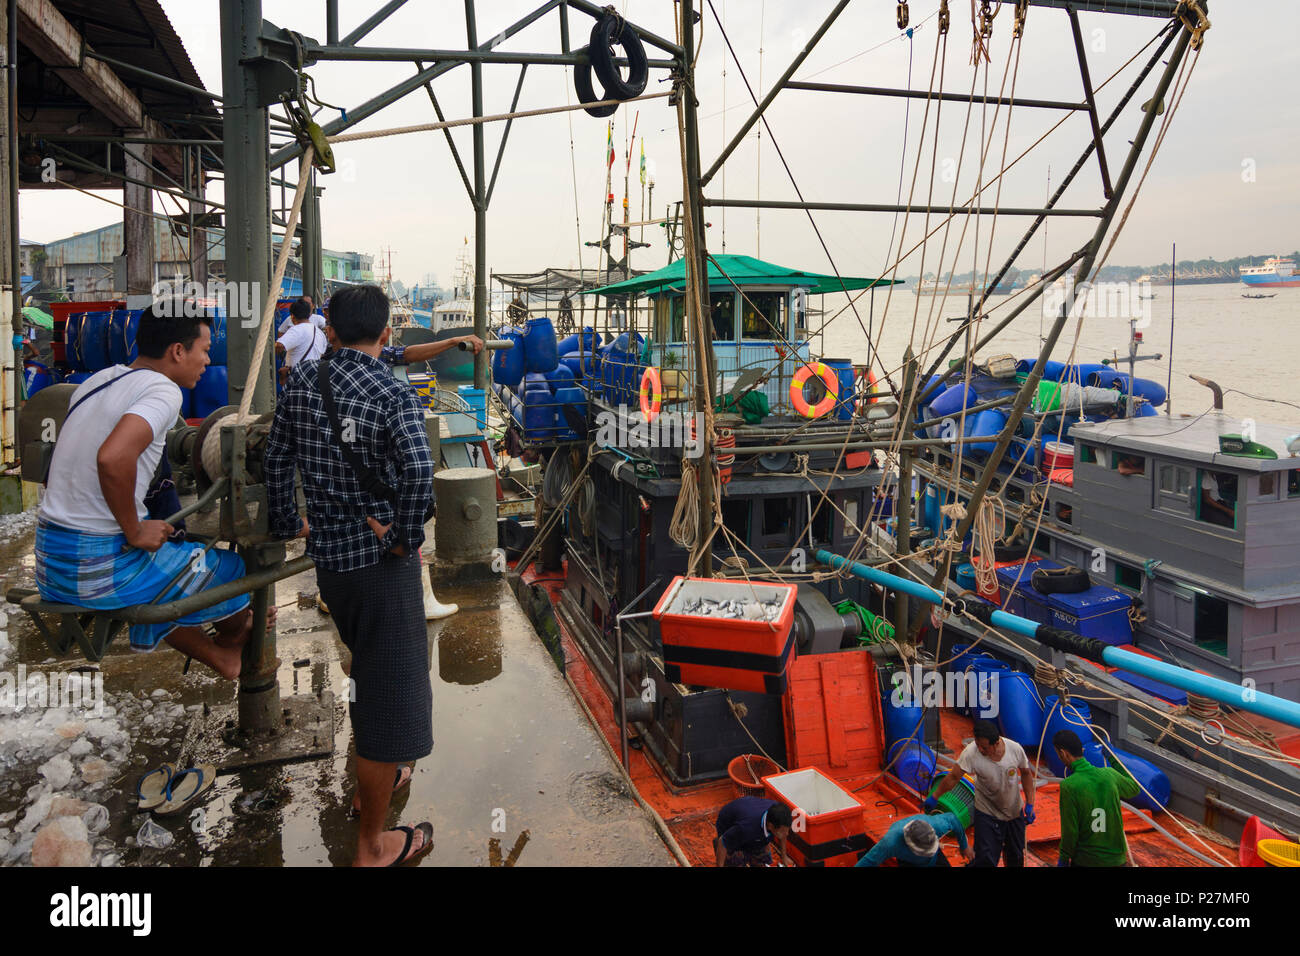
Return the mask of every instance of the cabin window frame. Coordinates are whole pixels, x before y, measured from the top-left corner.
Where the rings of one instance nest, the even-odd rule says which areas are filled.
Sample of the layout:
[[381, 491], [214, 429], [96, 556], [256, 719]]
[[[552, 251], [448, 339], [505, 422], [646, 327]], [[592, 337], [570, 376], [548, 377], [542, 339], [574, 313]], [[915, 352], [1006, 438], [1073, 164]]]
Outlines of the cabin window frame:
[[[1154, 479], [1152, 483], [1155, 509], [1179, 515], [1196, 517], [1197, 512], [1193, 505], [1191, 493], [1192, 484], [1196, 476], [1196, 470], [1180, 462], [1156, 459], [1154, 463]], [[1171, 478], [1172, 489], [1166, 490], [1166, 476]], [[1180, 486], [1185, 490], [1179, 491]]]
[[[1231, 472], [1225, 472], [1210, 468], [1198, 468], [1196, 470], [1196, 482], [1194, 486], [1197, 492], [1194, 498], [1194, 504], [1193, 515], [1198, 522], [1227, 530], [1239, 530], [1242, 522], [1241, 476]], [[1202, 477], [1207, 474], [1227, 475], [1237, 479], [1237, 492], [1233, 502], [1233, 520], [1231, 525], [1220, 524], [1203, 517], [1204, 504], [1203, 500]]]

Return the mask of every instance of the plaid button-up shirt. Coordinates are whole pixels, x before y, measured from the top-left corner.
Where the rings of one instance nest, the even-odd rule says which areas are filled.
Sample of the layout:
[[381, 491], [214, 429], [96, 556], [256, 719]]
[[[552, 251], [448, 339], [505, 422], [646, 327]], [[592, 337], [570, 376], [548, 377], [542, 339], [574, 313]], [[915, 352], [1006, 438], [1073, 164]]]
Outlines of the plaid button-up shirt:
[[[355, 349], [343, 348], [332, 357], [330, 380], [341, 424], [354, 432], [353, 448], [365, 464], [398, 493], [397, 507], [362, 490], [357, 476], [343, 457], [317, 387], [317, 361], [300, 362], [293, 370], [278, 404], [266, 451], [265, 464], [271, 534], [283, 538], [293, 537], [302, 527], [294, 500], [294, 468], [302, 475], [310, 531], [306, 551], [319, 567], [333, 571], [357, 570], [377, 563], [387, 551], [402, 544], [410, 554], [424, 542], [423, 517], [432, 496], [434, 465], [425, 427], [423, 412], [412, 389], [394, 378], [387, 364]], [[393, 524], [382, 543], [365, 520], [370, 515], [382, 525]]]

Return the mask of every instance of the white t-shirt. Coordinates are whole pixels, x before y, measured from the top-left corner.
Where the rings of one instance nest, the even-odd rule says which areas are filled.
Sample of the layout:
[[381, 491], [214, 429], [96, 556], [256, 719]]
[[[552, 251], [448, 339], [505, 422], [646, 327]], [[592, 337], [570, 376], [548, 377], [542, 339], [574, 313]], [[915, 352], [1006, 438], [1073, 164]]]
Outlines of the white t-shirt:
[[[138, 459], [135, 495], [137, 517], [143, 521], [148, 513], [143, 500], [163, 453], [166, 433], [176, 422], [182, 406], [182, 391], [172, 380], [154, 370], [142, 369], [131, 373], [127, 366], [117, 365], [98, 372], [77, 388], [68, 407], [73, 410], [60, 431], [51, 463], [47, 488], [38, 513], [45, 519], [71, 529], [99, 534], [117, 534], [123, 532], [103, 496], [96, 459], [100, 448], [125, 414], [136, 414], [150, 425], [154, 438]], [[129, 374], [127, 380], [109, 385], [77, 406], [78, 402], [103, 383]]]
[[291, 368], [301, 361], [318, 359], [325, 351], [328, 344], [325, 333], [310, 322], [304, 321], [293, 325], [279, 337], [278, 343], [284, 346], [286, 352], [285, 366]]
[[963, 771], [975, 776], [975, 809], [983, 813], [1004, 820], [1012, 820], [1021, 814], [1023, 807], [1021, 772], [1030, 772], [1030, 765], [1023, 747], [1014, 740], [1002, 737], [1005, 748], [1002, 760], [995, 762], [982, 755], [974, 740], [964, 748], [957, 762]]
[[[309, 322], [317, 328], [323, 331], [326, 325], [326, 321], [322, 315], [318, 313], [313, 313], [309, 318]], [[289, 314], [278, 327], [277, 332], [277, 336], [282, 336], [293, 324], [293, 317]]]

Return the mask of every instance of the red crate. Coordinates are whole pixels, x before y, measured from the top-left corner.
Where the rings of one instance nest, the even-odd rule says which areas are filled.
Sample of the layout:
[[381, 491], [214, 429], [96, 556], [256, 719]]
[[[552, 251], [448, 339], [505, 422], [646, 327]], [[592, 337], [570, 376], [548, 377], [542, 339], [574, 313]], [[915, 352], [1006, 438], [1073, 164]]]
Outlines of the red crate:
[[867, 848], [865, 806], [859, 798], [814, 766], [764, 777], [763, 782], [769, 799], [777, 800], [790, 808], [794, 820], [788, 842], [793, 853], [803, 865], [854, 865], [860, 853]]
[[[653, 612], [663, 644], [666, 677], [675, 683], [777, 694], [785, 692], [785, 674], [794, 650], [793, 615], [796, 587], [784, 584], [677, 577], [663, 594]], [[780, 599], [780, 613], [775, 621], [722, 618], [681, 612], [682, 603], [700, 595], [719, 600]]]

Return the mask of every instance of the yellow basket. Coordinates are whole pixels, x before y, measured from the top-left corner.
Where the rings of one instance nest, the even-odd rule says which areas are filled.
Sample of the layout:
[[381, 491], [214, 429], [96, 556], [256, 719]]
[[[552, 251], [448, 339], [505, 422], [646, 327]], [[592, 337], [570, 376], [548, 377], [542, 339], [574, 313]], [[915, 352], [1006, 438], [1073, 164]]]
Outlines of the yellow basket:
[[1258, 841], [1256, 849], [1259, 857], [1275, 867], [1300, 867], [1300, 844], [1276, 839], [1264, 839]]

